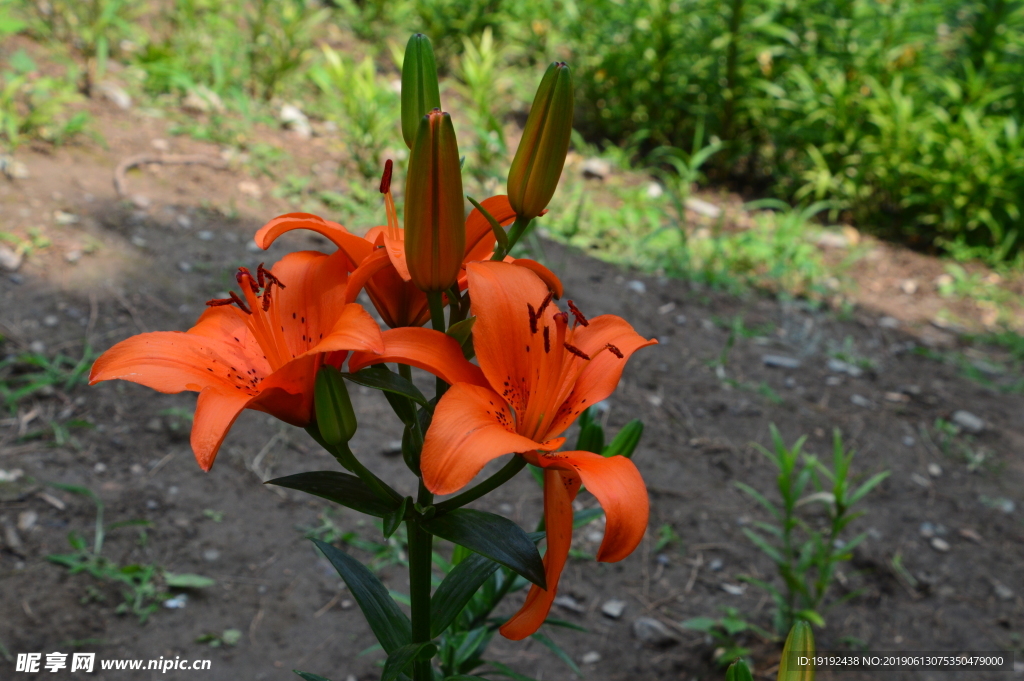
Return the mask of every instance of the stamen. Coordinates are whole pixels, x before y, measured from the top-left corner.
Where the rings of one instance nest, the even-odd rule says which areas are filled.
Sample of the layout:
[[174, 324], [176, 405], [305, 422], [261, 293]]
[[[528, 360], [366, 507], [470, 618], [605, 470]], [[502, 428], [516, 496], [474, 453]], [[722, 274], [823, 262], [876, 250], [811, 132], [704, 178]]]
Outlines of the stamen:
[[585, 327], [589, 326], [589, 322], [586, 318], [575, 305], [572, 300], [568, 300], [568, 306], [574, 317], [576, 322], [581, 325]]
[[[262, 276], [266, 278], [266, 280], [282, 289], [287, 287], [269, 270], [263, 269], [262, 263], [258, 269], [258, 273], [262, 272]], [[263, 287], [263, 281], [261, 278], [260, 282], [260, 286]]]
[[543, 334], [544, 342], [544, 347], [545, 353], [550, 353], [550, 327], [546, 326], [545, 325]]
[[540, 306], [536, 313], [538, 318], [541, 316], [548, 305], [552, 301], [553, 293], [549, 292], [540, 305]]
[[241, 310], [247, 314], [252, 314], [251, 311], [245, 302], [233, 291], [230, 292], [230, 297], [226, 299], [213, 299], [206, 302], [206, 305], [212, 307], [223, 306], [237, 304]]
[[615, 346], [616, 345], [611, 344], [607, 344], [606, 347], [613, 354], [621, 360], [624, 356], [620, 349]]
[[390, 187], [393, 169], [393, 163], [391, 159], [387, 159], [385, 165], [379, 189], [381, 194], [388, 194], [390, 191]]
[[244, 278], [248, 278], [248, 285], [254, 294], [259, 292], [259, 286], [256, 279], [253, 276], [249, 269], [241, 266], [236, 274], [236, 281], [242, 288], [246, 285], [243, 281]]
[[566, 349], [572, 354], [585, 360], [589, 360], [592, 358], [578, 348], [574, 346], [567, 342], [562, 343]]
[[264, 263], [260, 263], [257, 268], [257, 280], [259, 288], [265, 288], [265, 274]]
[[538, 325], [537, 323], [540, 315], [536, 313], [531, 303], [527, 303], [531, 332], [531, 333], [536, 334], [538, 331]]
[[[264, 312], [268, 311], [271, 304], [272, 297], [271, 296], [271, 286], [269, 285], [264, 291], [262, 298], [262, 308]], [[270, 282], [271, 285], [274, 282]]]

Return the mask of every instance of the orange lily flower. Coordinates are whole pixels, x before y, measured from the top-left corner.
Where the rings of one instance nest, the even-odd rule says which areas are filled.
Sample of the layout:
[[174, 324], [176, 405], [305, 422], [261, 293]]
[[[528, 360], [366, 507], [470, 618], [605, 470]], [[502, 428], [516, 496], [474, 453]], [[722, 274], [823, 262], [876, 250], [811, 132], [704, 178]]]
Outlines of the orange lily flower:
[[244, 267], [236, 275], [243, 297], [231, 291], [231, 298], [211, 301], [195, 326], [186, 332], [155, 332], [136, 335], [115, 345], [97, 359], [90, 374], [90, 384], [113, 379], [129, 380], [168, 394], [191, 390], [199, 393], [190, 443], [201, 469], [209, 471], [226, 434], [243, 409], [263, 411], [300, 428], [314, 421], [313, 402], [315, 375], [324, 362], [340, 367], [349, 351], [383, 352], [380, 328], [361, 306], [345, 302], [348, 257], [342, 250], [330, 256], [310, 250], [288, 254], [268, 272], [260, 265], [255, 276]]
[[[531, 463], [545, 469], [544, 500], [548, 547], [544, 561], [548, 590], [533, 586], [522, 609], [500, 629], [503, 635], [517, 641], [535, 632], [544, 621], [555, 596], [559, 577], [567, 558], [572, 534], [572, 502], [582, 483], [596, 496], [608, 515], [605, 535], [597, 557], [601, 561], [619, 561], [635, 549], [647, 528], [649, 504], [644, 483], [632, 461], [620, 456], [607, 458], [586, 451], [553, 452], [564, 443], [563, 433], [585, 408], [608, 397], [616, 386], [627, 359], [638, 349], [657, 342], [640, 337], [626, 321], [608, 314], [587, 320], [571, 302], [572, 322], [567, 314], [558, 311], [546, 284], [531, 271], [504, 262], [467, 264], [473, 313], [478, 317], [472, 334], [482, 376], [455, 382], [438, 403], [422, 449], [421, 468], [425, 485], [436, 494], [451, 494], [468, 484], [489, 461], [509, 453], [518, 453]], [[400, 349], [391, 345], [385, 332], [386, 351], [380, 355], [354, 354], [349, 367], [394, 360], [426, 368], [442, 378], [452, 374], [450, 354], [443, 368], [431, 369], [431, 348], [411, 343]]]
[[[364, 237], [357, 236], [339, 224], [309, 213], [291, 213], [274, 218], [256, 233], [255, 243], [265, 250], [282, 234], [297, 229], [308, 229], [324, 236], [345, 252], [353, 270], [349, 283], [348, 302], [354, 302], [360, 290], [365, 288], [372, 303], [387, 326], [393, 328], [423, 325], [430, 319], [427, 296], [412, 283], [405, 255], [404, 231], [399, 224], [390, 188], [392, 164], [388, 160], [380, 188], [384, 198], [388, 225], [372, 227]], [[474, 208], [466, 219], [465, 252], [463, 263], [488, 259], [494, 250], [495, 238], [489, 223], [481, 212]], [[510, 224], [517, 218], [505, 194], [486, 198], [481, 204], [503, 227]], [[519, 258], [513, 262], [537, 273], [560, 298], [562, 292], [561, 283], [551, 271], [536, 261]], [[459, 278], [460, 291], [467, 286], [464, 269]]]

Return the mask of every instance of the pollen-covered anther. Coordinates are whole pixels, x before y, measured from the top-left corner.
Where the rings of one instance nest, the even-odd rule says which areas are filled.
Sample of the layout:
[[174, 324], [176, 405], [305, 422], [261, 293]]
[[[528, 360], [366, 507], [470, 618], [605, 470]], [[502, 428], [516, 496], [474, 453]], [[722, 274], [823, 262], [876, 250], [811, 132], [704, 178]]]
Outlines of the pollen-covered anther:
[[248, 268], [241, 266], [236, 274], [236, 281], [238, 285], [243, 287], [248, 285], [254, 294], [258, 293], [260, 289], [260, 286], [257, 280], [252, 274]]
[[258, 284], [260, 288], [269, 287], [269, 283], [275, 285], [282, 289], [287, 287], [269, 270], [265, 269], [262, 262], [257, 269], [257, 274]]
[[544, 342], [544, 347], [545, 353], [550, 353], [550, 327], [546, 326], [545, 325], [543, 334]]
[[546, 308], [550, 303], [553, 297], [553, 293], [549, 292], [540, 305], [535, 315], [539, 318], [542, 315]]
[[385, 165], [379, 189], [380, 194], [387, 194], [390, 192], [390, 188], [393, 170], [393, 163], [391, 159], [387, 159]]
[[244, 300], [243, 300], [233, 291], [230, 292], [230, 297], [226, 299], [213, 299], [206, 302], [207, 306], [213, 307], [237, 304], [241, 310], [247, 314], [251, 314], [251, 311]]
[[271, 290], [271, 286], [269, 285], [264, 291], [262, 298], [262, 308], [264, 312], [268, 311], [272, 301]]
[[581, 313], [572, 300], [568, 300], [567, 302], [571, 312], [573, 315], [577, 323], [585, 327], [589, 326], [589, 322], [585, 316]]
[[531, 333], [536, 334], [538, 331], [538, 323], [539, 315], [533, 308], [532, 304], [528, 303], [527, 304]]
[[625, 356], [619, 348], [612, 344], [607, 344], [606, 347], [610, 352], [618, 358], [621, 359]]
[[563, 344], [567, 351], [576, 356], [582, 359], [590, 361], [591, 357], [578, 348], [574, 346], [567, 342], [564, 342]]

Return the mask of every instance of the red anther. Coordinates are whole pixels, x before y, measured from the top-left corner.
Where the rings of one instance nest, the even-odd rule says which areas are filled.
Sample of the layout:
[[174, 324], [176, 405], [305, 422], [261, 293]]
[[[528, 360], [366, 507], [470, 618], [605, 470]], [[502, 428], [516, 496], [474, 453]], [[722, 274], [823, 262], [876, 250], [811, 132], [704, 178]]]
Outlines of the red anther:
[[264, 270], [264, 275], [269, 282], [271, 282], [278, 287], [282, 289], [287, 287], [281, 282], [279, 278], [275, 276], [272, 272], [268, 270]]
[[212, 307], [230, 305], [234, 304], [235, 301], [231, 298], [225, 299], [213, 299], [206, 301], [205, 305]]
[[262, 297], [262, 308], [264, 312], [268, 311], [271, 303], [271, 290], [269, 286], [265, 290]]
[[538, 326], [537, 322], [539, 318], [539, 314], [536, 313], [531, 303], [527, 303], [531, 332], [534, 334], [538, 332]]
[[248, 277], [248, 285], [253, 293], [258, 293], [260, 288], [256, 280], [247, 267], [240, 267], [236, 275], [236, 280], [239, 286], [245, 286], [244, 278]]
[[589, 326], [589, 322], [585, 316], [581, 313], [572, 300], [568, 300], [568, 306], [574, 317], [577, 323], [585, 327]]
[[564, 347], [572, 354], [585, 360], [589, 360], [592, 358], [578, 348], [564, 341]]
[[250, 310], [245, 301], [238, 296], [233, 290], [230, 293], [231, 298], [235, 304], [237, 304], [241, 310], [247, 314], [252, 314], [251, 310]]
[[615, 346], [616, 345], [608, 344], [607, 343], [606, 348], [613, 354], [621, 360], [624, 356], [620, 349]]
[[542, 315], [544, 311], [553, 298], [553, 293], [549, 292], [542, 302], [536, 314], [538, 318]]
[[546, 353], [550, 352], [550, 327], [545, 326], [543, 335], [544, 341], [544, 349]]
[[393, 163], [391, 159], [387, 159], [385, 165], [379, 189], [381, 194], [386, 194], [390, 192], [390, 187], [393, 169]]
[[257, 268], [257, 280], [259, 288], [265, 288], [265, 280], [264, 276], [265, 272], [264, 267], [264, 263], [260, 263]]

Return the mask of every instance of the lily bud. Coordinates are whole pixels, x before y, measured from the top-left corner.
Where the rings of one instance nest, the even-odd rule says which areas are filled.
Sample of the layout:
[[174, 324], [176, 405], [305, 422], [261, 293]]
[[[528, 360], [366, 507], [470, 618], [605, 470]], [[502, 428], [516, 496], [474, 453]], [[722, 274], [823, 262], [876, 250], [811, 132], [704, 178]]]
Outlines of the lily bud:
[[776, 681], [814, 681], [815, 675], [815, 668], [813, 662], [815, 647], [812, 630], [810, 624], [802, 620], [798, 620], [793, 626], [789, 633], [784, 647]]
[[726, 681], [753, 681], [753, 676], [748, 666], [744, 660], [740, 659], [732, 663], [728, 668], [726, 672]]
[[409, 161], [404, 219], [406, 260], [412, 281], [420, 289], [427, 292], [437, 292], [446, 290], [456, 283], [461, 268], [465, 250], [465, 212], [459, 154], [453, 125], [449, 115], [436, 108], [421, 119]]
[[531, 219], [540, 215], [546, 207], [555, 191], [563, 168], [571, 136], [574, 101], [573, 87], [570, 69], [564, 62], [555, 62], [547, 69], [534, 99], [519, 146], [508, 175], [508, 198], [513, 209], [519, 218]]
[[407, 44], [402, 70], [401, 109], [402, 133], [407, 145], [411, 150], [418, 130], [421, 118], [435, 108], [440, 108], [439, 86], [435, 59], [431, 43], [427, 36], [417, 33], [412, 36]]
[[314, 404], [317, 422], [322, 439], [330, 445], [338, 445], [349, 441], [356, 432], [357, 422], [344, 379], [338, 369], [329, 365], [323, 365], [317, 373], [314, 391]]

